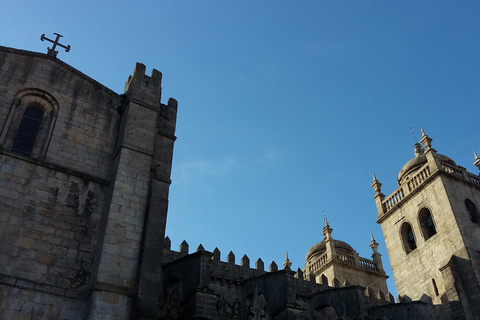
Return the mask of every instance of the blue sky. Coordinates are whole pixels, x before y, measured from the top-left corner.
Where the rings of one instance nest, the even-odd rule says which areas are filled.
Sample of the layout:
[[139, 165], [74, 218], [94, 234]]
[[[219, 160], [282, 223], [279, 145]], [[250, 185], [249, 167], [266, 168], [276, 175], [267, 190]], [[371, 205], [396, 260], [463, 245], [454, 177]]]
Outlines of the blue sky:
[[[377, 213], [370, 185], [373, 171], [383, 184], [382, 191], [387, 195], [395, 190], [398, 171], [413, 155], [414, 138], [410, 132], [412, 126], [419, 140], [421, 125], [433, 140], [433, 147], [476, 174], [472, 149], [480, 150], [480, 128], [478, 124], [478, 109], [480, 98], [480, 1], [249, 1], [46, 1], [0, 0], [0, 45], [45, 53], [49, 43], [39, 41], [41, 33], [53, 39], [53, 32], [64, 34], [63, 43], [73, 46], [69, 53], [60, 51], [58, 58], [121, 94], [136, 61], [163, 72], [163, 103], [171, 96], [178, 100], [179, 106], [167, 232], [175, 249], [186, 239], [192, 252], [200, 243], [209, 251], [219, 247], [223, 261], [230, 250], [236, 254], [237, 264], [245, 253], [253, 264], [260, 256], [267, 266], [273, 259], [280, 267], [287, 251], [294, 268], [303, 268], [308, 248], [322, 239], [323, 211], [333, 228], [333, 237], [348, 242], [364, 257], [371, 257], [370, 230], [379, 242], [385, 265], [389, 264], [380, 226], [375, 223]], [[392, 273], [388, 269], [390, 291], [395, 295]]]

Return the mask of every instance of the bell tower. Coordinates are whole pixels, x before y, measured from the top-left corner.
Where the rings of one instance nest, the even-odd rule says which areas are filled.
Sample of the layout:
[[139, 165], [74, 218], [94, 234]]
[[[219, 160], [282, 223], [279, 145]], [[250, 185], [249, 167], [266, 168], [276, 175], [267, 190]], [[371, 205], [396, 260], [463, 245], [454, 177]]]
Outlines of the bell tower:
[[[398, 177], [398, 188], [387, 197], [381, 192], [381, 184], [374, 175], [372, 187], [376, 193], [374, 197], [378, 211], [378, 222], [382, 228], [400, 300], [404, 302], [419, 300], [435, 305], [446, 319], [479, 319], [480, 311], [480, 219], [480, 177], [459, 166], [449, 157], [439, 154], [432, 146], [432, 140], [422, 129], [422, 139], [414, 145], [415, 157], [406, 163], [400, 171]], [[480, 160], [475, 153], [475, 163], [480, 169]]]

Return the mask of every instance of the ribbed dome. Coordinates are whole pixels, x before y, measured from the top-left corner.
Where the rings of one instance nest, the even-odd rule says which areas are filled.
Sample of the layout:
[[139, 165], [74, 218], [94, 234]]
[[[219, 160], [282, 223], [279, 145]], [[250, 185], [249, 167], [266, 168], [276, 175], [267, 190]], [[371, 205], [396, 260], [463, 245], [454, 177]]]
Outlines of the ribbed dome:
[[[312, 256], [317, 254], [321, 254], [326, 251], [326, 246], [324, 241], [322, 240], [323, 241], [317, 243], [311, 247], [306, 256], [306, 260], [308, 261]], [[336, 249], [342, 249], [352, 254], [355, 252], [353, 248], [347, 243], [343, 241], [337, 240], [332, 239], [333, 242]]]

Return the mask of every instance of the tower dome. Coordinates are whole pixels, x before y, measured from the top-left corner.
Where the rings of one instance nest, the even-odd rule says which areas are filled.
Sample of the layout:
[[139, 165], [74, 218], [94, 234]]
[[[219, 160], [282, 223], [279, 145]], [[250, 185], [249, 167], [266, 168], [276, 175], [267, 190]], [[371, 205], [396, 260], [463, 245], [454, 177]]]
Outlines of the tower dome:
[[[306, 261], [309, 261], [312, 257], [323, 254], [326, 250], [326, 245], [324, 241], [322, 240], [311, 247], [307, 253], [306, 257]], [[332, 239], [333, 243], [334, 246], [336, 250], [344, 251], [346, 253], [350, 254], [354, 254], [355, 250], [347, 243], [343, 241], [334, 239]]]
[[[401, 169], [397, 177], [398, 185], [402, 185], [405, 181], [409, 180], [423, 165], [427, 163], [427, 159], [424, 153], [425, 151], [424, 147], [419, 143], [414, 144], [415, 157], [407, 162]], [[450, 158], [444, 155], [438, 153], [433, 149], [432, 149], [430, 144], [431, 140], [424, 132], [422, 127], [423, 136], [422, 140], [426, 141], [426, 145], [427, 149], [431, 150], [433, 157], [437, 159], [450, 165], [457, 166], [455, 162]]]

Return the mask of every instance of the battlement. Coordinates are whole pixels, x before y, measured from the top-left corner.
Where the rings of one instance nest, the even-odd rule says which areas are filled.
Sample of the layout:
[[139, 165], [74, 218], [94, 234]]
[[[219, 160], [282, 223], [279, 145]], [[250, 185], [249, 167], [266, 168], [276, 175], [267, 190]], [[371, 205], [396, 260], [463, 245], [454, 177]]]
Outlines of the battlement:
[[[195, 252], [190, 253], [188, 244], [185, 240], [180, 244], [178, 252], [171, 250], [171, 241], [167, 236], [164, 241], [164, 263], [168, 265], [176, 264], [180, 264], [187, 260], [192, 256], [200, 254], [209, 262], [210, 279], [210, 283], [214, 285], [228, 285], [239, 286], [243, 285], [246, 280], [259, 277], [278, 272], [286, 272], [298, 281], [296, 285], [303, 292], [310, 292], [323, 291], [329, 289], [356, 286], [346, 281], [341, 282], [335, 278], [331, 279], [334, 285], [330, 287], [328, 277], [324, 275], [317, 281], [313, 272], [306, 272], [299, 268], [295, 271], [291, 270], [287, 261], [283, 264], [284, 268], [279, 271], [278, 264], [274, 261], [271, 262], [266, 272], [263, 260], [259, 257], [252, 268], [250, 265], [250, 260], [246, 254], [240, 259], [240, 265], [236, 264], [236, 259], [235, 255], [231, 250], [224, 261], [221, 260], [221, 251], [216, 247], [212, 252], [206, 251], [200, 243]], [[343, 253], [337, 253], [336, 261], [356, 267], [378, 273], [381, 273], [373, 260], [362, 258], [356, 259]], [[394, 301], [390, 294], [374, 288], [365, 287], [365, 295], [376, 301], [379, 300], [389, 303]]]
[[128, 78], [125, 85], [125, 89], [124, 93], [132, 100], [138, 101], [142, 101], [142, 104], [146, 104], [153, 108], [157, 108], [160, 103], [161, 93], [161, 86], [162, 74], [157, 69], [153, 69], [150, 76], [145, 75], [146, 69], [144, 64], [137, 62], [132, 73]]
[[[235, 254], [231, 250], [224, 261], [221, 260], [221, 254], [220, 249], [216, 248], [211, 252], [205, 250], [201, 243], [197, 248], [195, 252], [203, 252], [211, 256], [211, 260], [219, 264], [225, 264], [233, 266], [233, 268], [238, 267], [242, 268], [245, 270], [250, 270], [251, 274], [256, 276], [261, 274], [266, 273], [264, 263], [262, 259], [259, 257], [255, 263], [253, 268], [250, 267], [250, 259], [245, 253], [240, 260], [240, 265], [236, 264], [236, 258]], [[168, 263], [190, 255], [188, 242], [184, 241], [180, 244], [178, 252], [171, 250], [171, 241], [167, 236], [164, 241], [164, 262]], [[268, 272], [275, 272], [279, 270], [277, 265], [275, 261], [272, 261], [268, 268]]]

